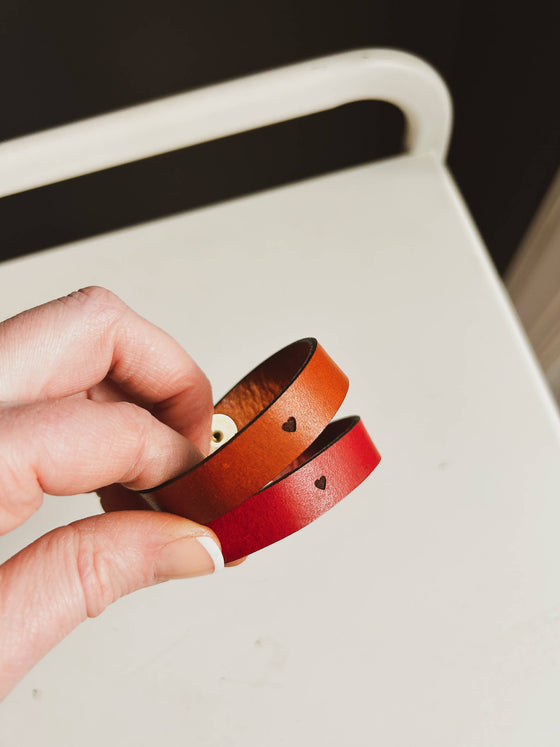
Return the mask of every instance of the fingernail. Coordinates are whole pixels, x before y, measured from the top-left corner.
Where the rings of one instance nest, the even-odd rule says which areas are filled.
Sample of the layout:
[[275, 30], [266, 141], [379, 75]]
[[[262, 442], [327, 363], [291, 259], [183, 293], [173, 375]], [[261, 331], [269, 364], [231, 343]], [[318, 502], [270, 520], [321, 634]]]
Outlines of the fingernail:
[[187, 578], [210, 574], [224, 568], [224, 560], [219, 547], [211, 537], [205, 535], [196, 537], [186, 537], [172, 541], [163, 547], [159, 553], [156, 563], [156, 576], [161, 579], [168, 579]]

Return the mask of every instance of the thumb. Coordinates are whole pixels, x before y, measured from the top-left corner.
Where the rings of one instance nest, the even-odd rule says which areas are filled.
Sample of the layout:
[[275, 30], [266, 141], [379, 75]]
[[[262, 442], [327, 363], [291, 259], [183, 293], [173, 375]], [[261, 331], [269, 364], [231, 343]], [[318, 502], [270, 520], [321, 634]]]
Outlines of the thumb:
[[0, 566], [0, 700], [33, 665], [86, 617], [95, 617], [118, 598], [135, 590], [172, 578], [183, 578], [207, 574], [223, 567], [223, 559], [216, 536], [208, 528], [174, 515], [147, 511], [123, 511], [88, 518], [54, 530], [40, 538]]

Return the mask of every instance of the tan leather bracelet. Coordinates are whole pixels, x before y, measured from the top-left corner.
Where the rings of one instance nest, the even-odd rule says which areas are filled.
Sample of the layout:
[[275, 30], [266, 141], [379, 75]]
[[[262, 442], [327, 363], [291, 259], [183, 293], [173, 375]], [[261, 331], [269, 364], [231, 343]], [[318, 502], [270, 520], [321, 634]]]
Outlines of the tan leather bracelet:
[[348, 390], [348, 379], [314, 338], [305, 338], [286, 347], [267, 359], [244, 378], [216, 404], [215, 412], [232, 419], [238, 431], [224, 445], [186, 473], [144, 494], [161, 509], [184, 516], [200, 523], [208, 523], [234, 508], [259, 491], [299, 457], [321, 433], [337, 412]]

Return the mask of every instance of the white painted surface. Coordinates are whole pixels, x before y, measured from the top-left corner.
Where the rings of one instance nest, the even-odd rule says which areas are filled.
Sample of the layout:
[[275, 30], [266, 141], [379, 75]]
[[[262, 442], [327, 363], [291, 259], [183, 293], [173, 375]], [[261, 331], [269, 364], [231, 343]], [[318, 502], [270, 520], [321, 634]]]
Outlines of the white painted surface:
[[432, 67], [416, 57], [402, 51], [382, 49], [363, 49], [316, 59], [166, 98], [0, 143], [0, 196], [6, 195], [243, 131], [333, 108], [349, 102], [372, 99], [387, 100], [403, 110], [406, 121], [406, 147], [416, 155], [431, 153], [441, 158], [446, 154], [451, 128], [451, 103], [446, 86]]
[[[108, 286], [146, 316], [171, 332], [201, 363], [220, 394], [267, 355], [294, 339], [314, 334], [350, 377], [351, 389], [342, 413], [361, 413], [384, 458], [378, 470], [354, 494], [307, 529], [215, 577], [171, 583], [137, 593], [75, 631], [24, 679], [1, 707], [1, 747], [131, 745], [279, 747], [285, 745], [479, 747], [556, 747], [560, 742], [560, 549], [560, 428], [552, 400], [461, 201], [444, 167], [430, 156], [405, 156], [107, 235], [3, 265], [0, 269], [0, 316], [4, 317], [92, 282]], [[0, 541], [3, 558], [50, 527], [99, 510], [94, 497], [52, 498], [28, 524]], [[208, 300], [221, 297], [223, 309]]]

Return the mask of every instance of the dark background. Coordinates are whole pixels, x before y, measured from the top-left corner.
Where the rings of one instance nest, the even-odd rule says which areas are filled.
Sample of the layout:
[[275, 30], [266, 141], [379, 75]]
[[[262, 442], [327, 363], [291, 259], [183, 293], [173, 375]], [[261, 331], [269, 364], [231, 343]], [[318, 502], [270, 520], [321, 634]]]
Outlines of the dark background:
[[[417, 53], [438, 69], [451, 89], [456, 112], [449, 163], [500, 271], [506, 268], [560, 161], [560, 139], [558, 91], [560, 20], [559, 4], [443, 1], [339, 0], [256, 0], [191, 2], [176, 0], [83, 3], [36, 0], [2, 0], [0, 7], [0, 40], [1, 100], [0, 139], [6, 139], [147, 100], [320, 55], [369, 46], [389, 46]], [[11, 257], [107, 230], [398, 152], [402, 133], [402, 117], [392, 106], [375, 102], [362, 102], [325, 113], [153, 158], [0, 200], [1, 258]]]

